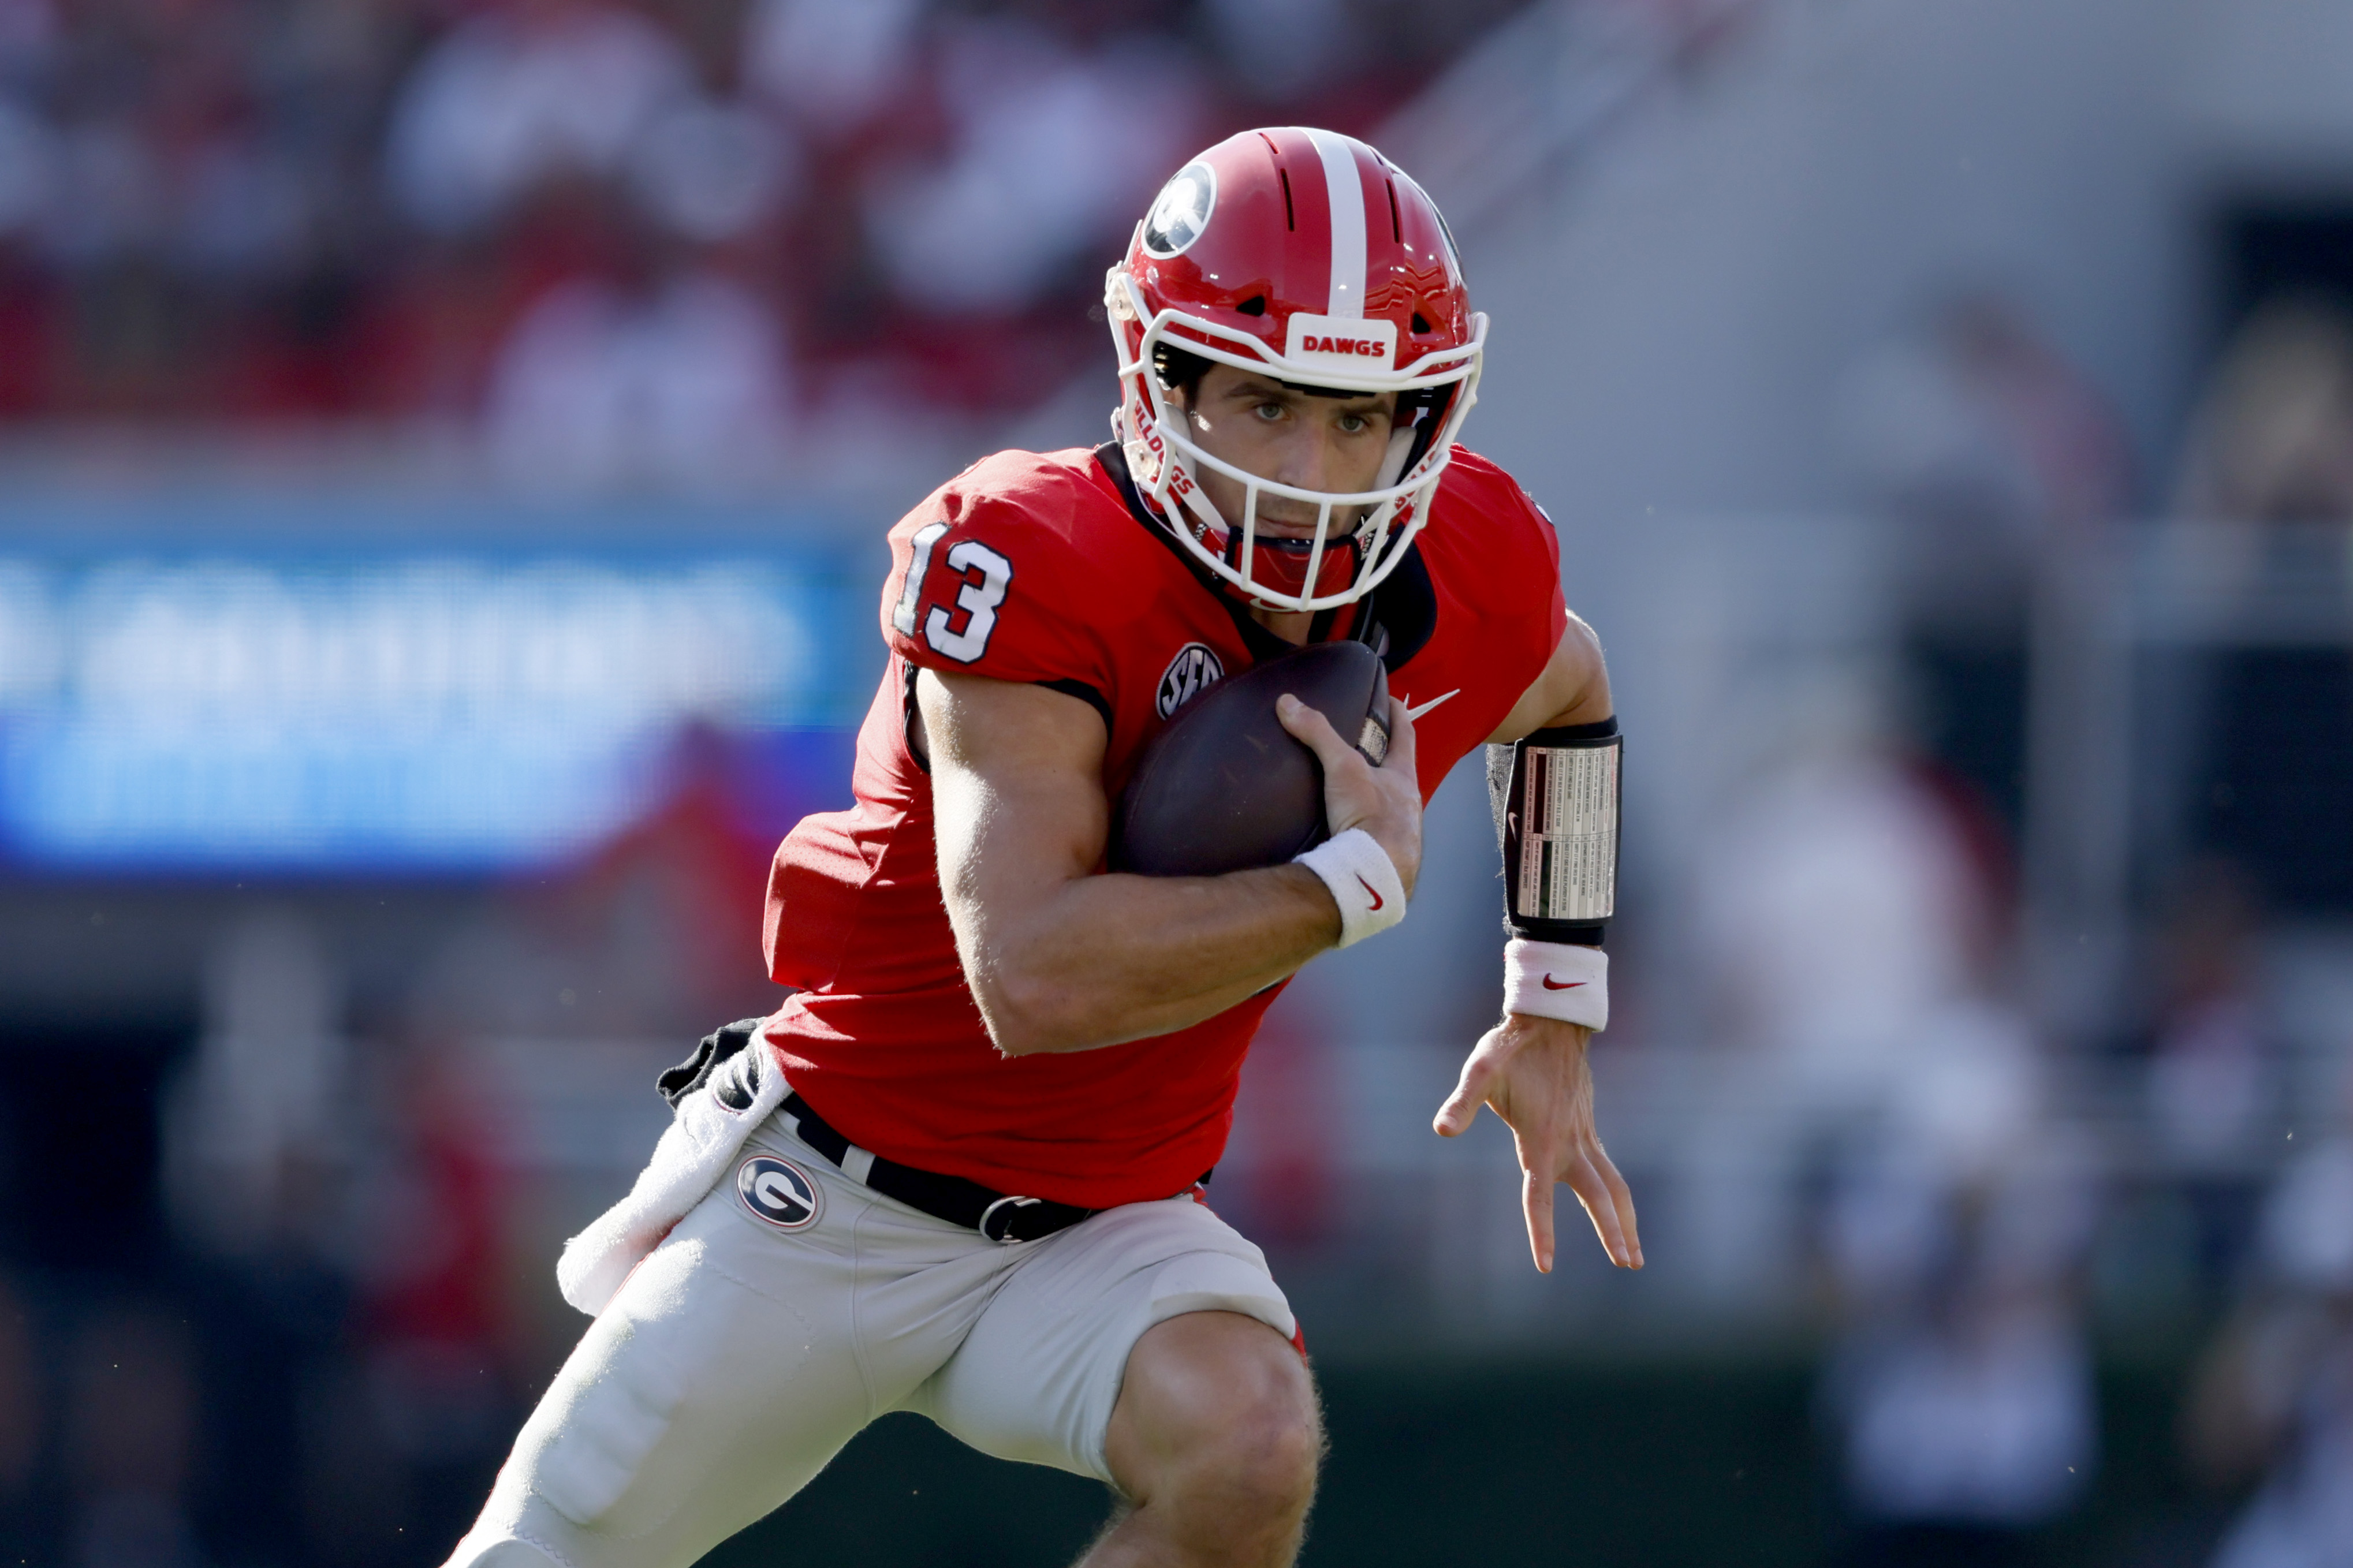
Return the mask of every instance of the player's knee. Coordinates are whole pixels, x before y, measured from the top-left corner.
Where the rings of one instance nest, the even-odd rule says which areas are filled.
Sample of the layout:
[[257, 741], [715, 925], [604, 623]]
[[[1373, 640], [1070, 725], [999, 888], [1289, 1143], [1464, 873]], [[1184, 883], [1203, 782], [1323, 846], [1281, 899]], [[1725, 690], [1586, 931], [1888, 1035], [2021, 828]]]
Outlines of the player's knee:
[[1219, 1353], [1188, 1386], [1199, 1396], [1169, 1412], [1175, 1447], [1170, 1489], [1253, 1518], [1288, 1518], [1303, 1512], [1313, 1495], [1323, 1447], [1323, 1434], [1311, 1379], [1296, 1352], [1277, 1337], [1249, 1322], [1241, 1332], [1224, 1335]]
[[1303, 1377], [1300, 1396], [1250, 1401], [1232, 1415], [1217, 1437], [1206, 1447], [1197, 1481], [1202, 1490], [1245, 1516], [1269, 1522], [1293, 1521], [1304, 1513], [1314, 1496], [1324, 1444], [1321, 1426]]

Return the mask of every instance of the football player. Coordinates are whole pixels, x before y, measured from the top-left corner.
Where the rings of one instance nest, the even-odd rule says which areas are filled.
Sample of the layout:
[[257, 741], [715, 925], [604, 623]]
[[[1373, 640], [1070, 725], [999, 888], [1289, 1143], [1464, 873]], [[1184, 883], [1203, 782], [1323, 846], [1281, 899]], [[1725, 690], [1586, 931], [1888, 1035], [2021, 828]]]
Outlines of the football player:
[[[765, 928], [772, 975], [797, 990], [774, 1016], [721, 1029], [664, 1082], [678, 1115], [632, 1194], [568, 1246], [558, 1274], [568, 1299], [597, 1317], [524, 1427], [480, 1519], [450, 1561], [472, 1568], [644, 1568], [685, 1563], [787, 1500], [876, 1415], [914, 1409], [982, 1451], [1102, 1478], [1124, 1503], [1089, 1563], [1282, 1564], [1295, 1554], [1324, 1441], [1300, 1330], [1261, 1254], [1205, 1205], [1201, 1185], [1222, 1151], [1242, 1055], [1280, 984], [1320, 952], [1373, 936], [1405, 916], [1420, 862], [1422, 806], [1455, 763], [1485, 742], [1507, 858], [1507, 1015], [1472, 1051], [1436, 1130], [1458, 1135], [1491, 1105], [1516, 1134], [1535, 1266], [1553, 1265], [1555, 1184], [1574, 1189], [1615, 1264], [1641, 1265], [1632, 1200], [1595, 1132], [1586, 1047], [1607, 1016], [1601, 937], [1614, 887], [1617, 731], [1597, 639], [1564, 606], [1553, 527], [1504, 471], [1454, 444], [1474, 398], [1485, 331], [1435, 205], [1373, 148], [1320, 129], [1238, 134], [1204, 153], [1166, 184], [1107, 279], [1122, 392], [1113, 441], [1095, 450], [998, 454], [943, 486], [897, 525], [880, 616], [891, 662], [858, 741], [852, 808], [801, 821], [775, 857]], [[1291, 864], [1208, 879], [1107, 874], [1110, 813], [1140, 754], [1182, 705], [1217, 679], [1303, 641], [1359, 639], [1388, 667], [1394, 738], [1377, 767], [1293, 698], [1280, 703], [1282, 723], [1321, 759], [1331, 838]]]

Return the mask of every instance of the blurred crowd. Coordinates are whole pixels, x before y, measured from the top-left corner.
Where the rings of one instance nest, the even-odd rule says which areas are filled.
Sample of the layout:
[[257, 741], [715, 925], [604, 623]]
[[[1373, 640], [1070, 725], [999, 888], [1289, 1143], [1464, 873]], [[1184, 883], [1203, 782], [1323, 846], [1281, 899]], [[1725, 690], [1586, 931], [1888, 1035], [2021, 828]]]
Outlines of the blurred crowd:
[[779, 820], [838, 800], [847, 748], [826, 750], [797, 791], [747, 793], [723, 737], [688, 736], [663, 805], [589, 857], [559, 871], [454, 898], [425, 928], [396, 928], [396, 954], [351, 943], [294, 896], [243, 903], [209, 942], [196, 1038], [157, 1058], [116, 1046], [122, 1085], [87, 1114], [60, 1113], [18, 1075], [0, 1083], [0, 1175], [41, 1197], [41, 1227], [0, 1221], [0, 1546], [21, 1559], [87, 1568], [195, 1568], [227, 1562], [393, 1566], [438, 1561], [465, 1527], [528, 1404], [581, 1327], [547, 1284], [555, 1249], [629, 1180], [666, 1115], [651, 1082], [712, 1020], [768, 1011], [778, 995], [758, 965], [759, 889]]
[[1008, 412], [1050, 391], [1103, 348], [1088, 318], [1104, 266], [1157, 184], [1199, 144], [1271, 116], [1366, 132], [1511, 1], [1435, 8], [1387, 0], [0, 0], [0, 420], [478, 419], [502, 462], [572, 479], [691, 480], [742, 469], [809, 422], [917, 417], [926, 406]]
[[[2211, 1560], [2220, 1568], [2313, 1568], [2353, 1560], [2353, 1037], [2343, 982], [2353, 955], [2324, 935], [2299, 973], [2295, 933], [2339, 931], [2353, 909], [2353, 675], [2343, 571], [2353, 513], [2353, 322], [2344, 298], [2292, 291], [2254, 303], [2221, 350], [2176, 459], [2137, 474], [2121, 422], [2024, 310], [1995, 294], [1963, 295], [1854, 368], [1838, 418], [1862, 501], [1885, 527], [1891, 628], [1877, 657], [1800, 663], [1779, 682], [1777, 748], [1756, 758], [1708, 855], [1702, 921], [1716, 1035], [1734, 1068], [1683, 1184], [1720, 1292], [1753, 1290], [1780, 1259], [1807, 1259], [1814, 1307], [1831, 1337], [1820, 1405], [1844, 1500], [1846, 1563], [1988, 1564], [2043, 1561], [2037, 1536], [2084, 1503], [2105, 1458], [2094, 1331], [2157, 1323], [2200, 1344], [2178, 1410], [2174, 1463], [2216, 1512], [2140, 1548], [2147, 1562]], [[2138, 821], [2121, 879], [2135, 930], [2116, 993], [2086, 1025], [2037, 989], [2036, 945], [2068, 941], [2084, 908], [2034, 855], [2066, 865], [2074, 846], [2035, 845], [2035, 819], [2065, 797], [2036, 776], [2052, 723], [2094, 724], [2064, 685], [2089, 604], [2125, 665], [2131, 785], [2113, 805]]]

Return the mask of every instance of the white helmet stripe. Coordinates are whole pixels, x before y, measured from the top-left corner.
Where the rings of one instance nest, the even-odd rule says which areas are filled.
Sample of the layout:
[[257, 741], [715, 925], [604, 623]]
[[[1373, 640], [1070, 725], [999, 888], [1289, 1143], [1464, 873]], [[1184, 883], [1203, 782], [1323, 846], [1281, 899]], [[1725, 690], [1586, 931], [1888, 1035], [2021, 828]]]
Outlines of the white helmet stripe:
[[1334, 317], [1362, 318], [1367, 277], [1366, 231], [1363, 185], [1351, 141], [1326, 130], [1310, 129], [1305, 132], [1314, 143], [1324, 167], [1332, 226], [1330, 251], [1331, 264], [1327, 314]]

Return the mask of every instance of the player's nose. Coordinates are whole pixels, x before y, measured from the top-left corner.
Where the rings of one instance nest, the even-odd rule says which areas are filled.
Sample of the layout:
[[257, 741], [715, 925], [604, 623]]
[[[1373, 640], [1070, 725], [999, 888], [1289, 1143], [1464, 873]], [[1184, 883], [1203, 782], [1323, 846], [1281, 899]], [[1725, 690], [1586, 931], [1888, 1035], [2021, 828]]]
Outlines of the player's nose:
[[1280, 482], [1305, 490], [1325, 492], [1335, 489], [1340, 470], [1338, 434], [1316, 421], [1301, 421], [1285, 444], [1282, 468], [1276, 477]]

